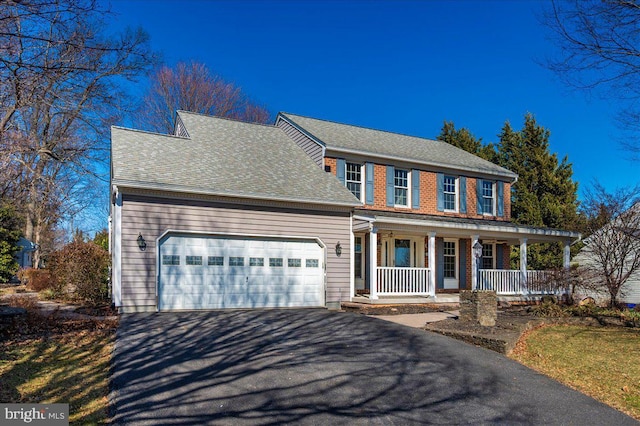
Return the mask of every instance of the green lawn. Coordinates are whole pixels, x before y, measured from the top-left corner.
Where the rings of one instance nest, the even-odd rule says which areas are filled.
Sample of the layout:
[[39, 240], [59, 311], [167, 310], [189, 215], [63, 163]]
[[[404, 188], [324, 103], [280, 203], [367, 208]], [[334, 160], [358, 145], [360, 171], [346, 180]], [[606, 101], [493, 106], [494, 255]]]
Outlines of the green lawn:
[[626, 413], [640, 421], [640, 329], [613, 327], [563, 326], [547, 326], [532, 331], [523, 338], [510, 356], [525, 365]]
[[109, 368], [114, 336], [112, 330], [80, 330], [76, 329], [61, 333], [57, 333], [51, 336], [41, 336], [13, 339], [0, 341], [0, 401], [7, 403], [69, 403], [70, 422], [77, 424], [101, 424], [107, 421]]

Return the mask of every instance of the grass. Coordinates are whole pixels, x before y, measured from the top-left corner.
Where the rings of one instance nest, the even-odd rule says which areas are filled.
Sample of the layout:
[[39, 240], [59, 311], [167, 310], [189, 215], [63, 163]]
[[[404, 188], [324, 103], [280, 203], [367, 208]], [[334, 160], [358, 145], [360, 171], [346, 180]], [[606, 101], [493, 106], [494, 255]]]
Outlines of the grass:
[[640, 349], [640, 330], [630, 328], [612, 327], [564, 326], [546, 326], [527, 333], [518, 344], [511, 357], [531, 368], [536, 370], [625, 413], [640, 420]]
[[0, 296], [13, 295], [11, 294], [23, 293], [27, 291], [26, 286], [22, 284], [18, 285], [12, 284], [0, 284]]
[[115, 321], [65, 319], [52, 316], [42, 316], [28, 308], [27, 316], [16, 323], [14, 327], [4, 331], [0, 337], [0, 401], [7, 403], [69, 403], [70, 424], [105, 424], [108, 419], [108, 398], [110, 361], [114, 340]]

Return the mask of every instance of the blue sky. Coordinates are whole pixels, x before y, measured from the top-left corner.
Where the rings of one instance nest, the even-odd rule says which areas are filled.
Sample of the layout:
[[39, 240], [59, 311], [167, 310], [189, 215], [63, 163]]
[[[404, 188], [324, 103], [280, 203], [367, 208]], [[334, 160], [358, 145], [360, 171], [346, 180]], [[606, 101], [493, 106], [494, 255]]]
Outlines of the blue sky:
[[[400, 2], [372, 1], [171, 1], [115, 0], [110, 3], [118, 21], [113, 28], [142, 26], [150, 35], [153, 48], [161, 52], [167, 64], [195, 60], [205, 63], [211, 70], [238, 85], [255, 100], [265, 105], [273, 114], [282, 111], [429, 138], [437, 137], [444, 120], [451, 120], [459, 127], [466, 127], [485, 142], [495, 142], [506, 119], [517, 129], [521, 128], [525, 112], [532, 112], [539, 123], [551, 131], [551, 151], [573, 163], [574, 177], [583, 189], [595, 177], [609, 189], [637, 184], [640, 180], [640, 162], [628, 162], [629, 154], [619, 148], [621, 133], [615, 126], [616, 101], [601, 98], [597, 93], [576, 92], [564, 85], [539, 63], [557, 52], [548, 31], [539, 21], [546, 2], [534, 0], [508, 1], [422, 1]], [[133, 89], [141, 97], [145, 82]]]

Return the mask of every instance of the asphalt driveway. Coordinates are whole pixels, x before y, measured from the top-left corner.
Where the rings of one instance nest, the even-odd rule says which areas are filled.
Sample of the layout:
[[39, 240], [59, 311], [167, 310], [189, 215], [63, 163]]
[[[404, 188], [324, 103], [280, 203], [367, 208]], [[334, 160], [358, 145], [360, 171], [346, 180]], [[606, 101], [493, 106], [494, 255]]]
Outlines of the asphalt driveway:
[[322, 425], [351, 424], [396, 425], [419, 424], [500, 424], [629, 425], [638, 423], [623, 414], [493, 352], [428, 332], [357, 314], [308, 309], [297, 310], [219, 311], [122, 315], [114, 356], [112, 402], [114, 423], [127, 425], [198, 424], [313, 424]]

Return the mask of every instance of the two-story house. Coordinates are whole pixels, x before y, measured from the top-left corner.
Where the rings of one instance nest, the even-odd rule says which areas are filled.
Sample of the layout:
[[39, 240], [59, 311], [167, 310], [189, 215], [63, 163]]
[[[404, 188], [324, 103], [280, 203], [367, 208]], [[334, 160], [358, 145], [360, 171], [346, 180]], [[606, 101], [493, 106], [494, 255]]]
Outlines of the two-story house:
[[[503, 293], [520, 293], [526, 276], [540, 275], [526, 269], [526, 244], [557, 241], [564, 243], [564, 265], [569, 266], [570, 244], [580, 237], [577, 233], [515, 225], [510, 222], [510, 201], [511, 187], [518, 177], [512, 172], [444, 142], [392, 133], [284, 113], [279, 113], [276, 123], [326, 171], [335, 175], [362, 203], [353, 215], [354, 279], [355, 293], [368, 293], [370, 298], [375, 299], [382, 295], [405, 295], [430, 294], [482, 287], [494, 289], [502, 287]], [[521, 271], [508, 271], [511, 245], [519, 245], [521, 249]]]
[[[438, 293], [468, 288], [491, 288], [507, 295], [531, 291], [525, 284], [533, 272], [526, 269], [526, 247], [530, 243], [560, 241], [565, 245], [565, 266], [569, 264], [569, 246], [580, 234], [511, 224], [509, 215], [511, 185], [518, 179], [514, 173], [441, 141], [436, 141], [294, 115], [280, 112], [273, 126], [245, 123], [179, 111], [173, 136], [119, 128], [112, 128], [112, 199], [111, 222], [114, 303], [123, 310], [146, 310], [314, 306], [336, 307], [361, 295], [371, 301], [388, 296], [418, 296], [437, 300]], [[521, 270], [509, 271], [510, 246], [521, 246]]]

